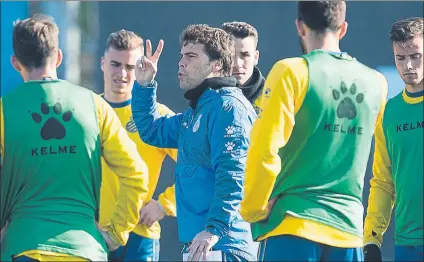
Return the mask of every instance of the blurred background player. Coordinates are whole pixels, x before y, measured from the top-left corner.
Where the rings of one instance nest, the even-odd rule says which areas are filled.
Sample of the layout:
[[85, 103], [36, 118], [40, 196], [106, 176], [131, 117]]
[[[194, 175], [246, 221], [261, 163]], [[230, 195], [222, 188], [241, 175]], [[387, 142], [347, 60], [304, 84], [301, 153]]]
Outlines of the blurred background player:
[[252, 232], [254, 239], [262, 241], [258, 260], [273, 261], [359, 261], [363, 259], [362, 245], [363, 217], [362, 195], [364, 178], [376, 120], [382, 111], [382, 106], [387, 94], [387, 83], [382, 75], [362, 64], [346, 53], [340, 51], [339, 42], [347, 32], [346, 5], [345, 1], [303, 1], [298, 3], [298, 17], [296, 24], [304, 56], [281, 60], [274, 65], [267, 78], [261, 105], [262, 113], [254, 125], [251, 136], [252, 142], [248, 154], [244, 190], [245, 194], [241, 206], [241, 214], [248, 222], [252, 222]]
[[[0, 225], [5, 231], [1, 244], [1, 261], [35, 261], [58, 261], [62, 260], [83, 261], [106, 261], [108, 252], [106, 245], [112, 250], [126, 243], [130, 232], [134, 229], [139, 219], [139, 211], [148, 193], [148, 180], [147, 167], [140, 157], [134, 144], [129, 138], [112, 109], [105, 101], [88, 89], [74, 85], [67, 81], [58, 79], [56, 70], [62, 61], [62, 52], [59, 48], [59, 29], [51, 18], [39, 14], [15, 24], [13, 32], [13, 49], [12, 64], [26, 82], [2, 98], [0, 140], [1, 172]], [[102, 156], [118, 177], [120, 192], [116, 202], [112, 204], [110, 217], [102, 230], [97, 224], [102, 176], [100, 163]]]
[[[126, 246], [110, 253], [109, 261], [159, 261], [159, 253], [160, 226], [158, 222], [166, 213], [175, 216], [175, 195], [173, 186], [161, 195], [162, 205], [156, 202], [152, 197], [157, 185], [164, 159], [168, 154], [175, 162], [178, 152], [174, 149], [163, 149], [150, 146], [142, 142], [132, 117], [131, 108], [131, 93], [135, 78], [135, 71], [136, 63], [144, 53], [144, 46], [143, 39], [132, 31], [120, 30], [109, 35], [104, 56], [101, 60], [101, 68], [104, 74], [104, 93], [103, 97], [115, 111], [126, 131], [137, 147], [138, 153], [147, 164], [149, 177], [149, 192], [146, 199], [147, 205], [141, 210], [140, 223], [130, 235]], [[100, 224], [103, 225], [109, 221], [119, 192], [119, 181], [117, 177], [103, 160], [103, 170], [104, 174], [102, 184], [101, 193]], [[174, 113], [164, 105], [158, 103], [159, 115], [173, 115]], [[149, 218], [156, 215], [160, 217]]]
[[364, 239], [364, 253], [366, 261], [382, 261], [381, 250], [383, 235], [389, 225], [393, 207], [395, 205], [395, 261], [424, 261], [424, 246], [423, 202], [424, 198], [423, 191], [424, 179], [423, 156], [424, 119], [423, 96], [423, 17], [413, 17], [394, 23], [390, 32], [390, 38], [393, 43], [393, 48], [396, 66], [400, 76], [405, 84], [405, 89], [396, 96], [388, 100], [383, 117], [378, 123], [375, 134], [375, 148], [373, 170], [367, 215], [365, 220]]
[[232, 76], [238, 80], [243, 93], [252, 104], [258, 116], [260, 112], [259, 104], [265, 81], [265, 80], [261, 72], [257, 66], [259, 59], [259, 50], [257, 49], [258, 43], [258, 33], [255, 27], [245, 22], [240, 22], [235, 21], [231, 22], [227, 22], [221, 25], [221, 28], [235, 37], [235, 52]]

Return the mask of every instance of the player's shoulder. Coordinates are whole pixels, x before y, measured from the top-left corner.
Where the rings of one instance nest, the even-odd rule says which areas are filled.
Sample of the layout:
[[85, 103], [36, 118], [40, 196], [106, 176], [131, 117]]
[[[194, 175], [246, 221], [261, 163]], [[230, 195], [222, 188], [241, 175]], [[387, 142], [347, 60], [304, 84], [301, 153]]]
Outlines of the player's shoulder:
[[276, 67], [291, 68], [306, 67], [307, 65], [307, 63], [305, 59], [301, 57], [291, 57], [289, 58], [285, 58], [278, 61], [273, 65]]
[[86, 87], [84, 87], [80, 85], [73, 83], [67, 80], [61, 79], [56, 83], [62, 87], [70, 88], [77, 91], [87, 92], [88, 93], [92, 92], [92, 90]]
[[296, 73], [296, 75], [302, 75], [303, 73], [307, 73], [308, 71], [307, 63], [305, 59], [301, 57], [292, 57], [288, 58], [282, 59], [276, 62], [275, 63], [272, 68], [272, 71], [275, 71], [279, 73], [285, 73], [283, 72], [290, 73]]
[[109, 114], [115, 113], [115, 112], [108, 102], [106, 101], [102, 95], [103, 94], [98, 94], [91, 90], [86, 90], [89, 92], [93, 99], [94, 104], [97, 109], [98, 113], [102, 116]]
[[94, 101], [97, 103], [103, 103], [107, 104], [107, 103], [103, 96], [103, 93], [99, 94], [98, 94], [91, 90], [87, 90], [89, 91], [91, 96], [92, 96]]
[[380, 72], [374, 69], [371, 69], [375, 71], [376, 76], [380, 82], [384, 85], [387, 85], [387, 80], [385, 76]]
[[383, 83], [387, 82], [385, 77], [382, 73], [371, 67], [359, 61], [355, 58], [354, 59], [354, 60], [358, 66], [359, 66], [361, 70], [364, 70], [364, 72], [368, 72], [375, 76], [378, 80], [379, 81]]
[[387, 100], [386, 109], [389, 106], [391, 106], [401, 101], [403, 102], [404, 99], [403, 98], [405, 94], [405, 89], [403, 89], [395, 95], [391, 97]]

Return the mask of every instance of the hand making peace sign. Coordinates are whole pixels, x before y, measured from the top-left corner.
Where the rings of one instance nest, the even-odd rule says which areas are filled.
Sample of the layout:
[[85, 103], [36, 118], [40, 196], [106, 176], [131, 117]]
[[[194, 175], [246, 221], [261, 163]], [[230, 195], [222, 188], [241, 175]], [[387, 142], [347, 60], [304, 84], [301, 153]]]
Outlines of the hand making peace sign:
[[141, 57], [141, 59], [137, 61], [137, 65], [135, 71], [136, 79], [139, 84], [144, 87], [146, 86], [154, 79], [157, 72], [157, 65], [164, 46], [164, 41], [161, 39], [158, 44], [157, 48], [154, 54], [152, 56], [152, 45], [150, 40], [146, 40], [146, 55]]

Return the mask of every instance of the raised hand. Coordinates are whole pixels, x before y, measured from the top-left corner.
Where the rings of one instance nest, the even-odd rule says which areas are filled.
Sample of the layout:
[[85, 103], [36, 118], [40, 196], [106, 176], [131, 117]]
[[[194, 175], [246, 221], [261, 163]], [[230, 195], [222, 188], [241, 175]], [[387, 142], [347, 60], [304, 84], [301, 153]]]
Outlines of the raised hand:
[[154, 79], [157, 72], [157, 65], [164, 46], [164, 42], [161, 38], [156, 49], [156, 50], [152, 56], [152, 45], [150, 40], [146, 40], [146, 55], [142, 57], [137, 62], [137, 66], [135, 70], [136, 79], [139, 84], [144, 87], [150, 83]]

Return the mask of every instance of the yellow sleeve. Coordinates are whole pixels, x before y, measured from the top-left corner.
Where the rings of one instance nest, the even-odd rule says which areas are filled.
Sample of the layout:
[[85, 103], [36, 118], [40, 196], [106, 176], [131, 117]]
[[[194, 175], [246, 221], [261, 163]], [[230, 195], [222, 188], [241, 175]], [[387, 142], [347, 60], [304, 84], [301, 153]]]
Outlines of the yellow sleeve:
[[176, 207], [175, 188], [175, 184], [173, 184], [173, 185], [167, 188], [164, 192], [159, 195], [158, 200], [159, 204], [163, 207], [167, 216], [171, 216], [175, 217], [177, 216]]
[[129, 138], [118, 117], [112, 108], [99, 96], [93, 93], [94, 100], [97, 108], [100, 133], [100, 138], [102, 150], [102, 155], [106, 163], [119, 178], [119, 191], [115, 208], [109, 222], [106, 227], [115, 243], [122, 246], [126, 244], [130, 232], [135, 228], [139, 221], [139, 212], [148, 194], [148, 170], [146, 165], [139, 155], [136, 146], [133, 141]]
[[377, 120], [375, 134], [375, 146], [373, 166], [372, 169], [373, 173], [373, 177], [370, 182], [371, 187], [368, 202], [367, 214], [364, 225], [364, 245], [373, 243], [381, 247], [384, 232], [386, 231], [390, 223], [390, 220], [395, 199], [395, 190], [392, 177], [392, 170], [390, 158], [387, 150], [387, 146], [383, 128], [383, 117], [387, 92], [387, 83], [384, 78], [383, 89], [383, 100], [379, 116]]
[[[165, 211], [166, 215], [176, 217], [176, 207], [175, 188], [175, 184], [173, 184], [173, 185], [167, 188], [164, 192], [159, 195], [158, 200], [159, 203]], [[165, 153], [169, 155], [175, 162], [177, 161], [177, 157], [178, 151], [175, 149], [163, 149]]]
[[384, 75], [378, 72], [377, 71], [377, 75], [381, 82], [382, 95], [382, 99], [379, 113], [377, 117], [376, 126], [375, 124], [375, 129], [377, 129], [378, 125], [381, 125], [384, 114], [385, 107], [387, 99], [388, 91], [388, 84], [386, 79]]
[[279, 61], [272, 68], [266, 80], [264, 91], [260, 106], [262, 110], [260, 117], [256, 120], [251, 133], [250, 147], [248, 153], [246, 168], [246, 174], [244, 188], [244, 197], [241, 203], [241, 214], [244, 219], [251, 223], [265, 219], [268, 213], [268, 203], [276, 178], [280, 172], [281, 168], [281, 160], [278, 154], [279, 149], [286, 145], [291, 135], [295, 122], [295, 115], [302, 105], [308, 86], [308, 68], [305, 60], [301, 58], [292, 58]]
[[0, 167], [2, 166], [4, 154], [4, 137], [3, 132], [4, 128], [3, 113], [2, 100], [0, 97]]
[[[173, 185], [167, 188], [164, 192], [159, 195], [158, 200], [159, 204], [163, 207], [167, 216], [171, 216], [175, 217], [176, 215], [176, 207], [175, 188], [175, 184], [173, 184]], [[174, 115], [175, 113], [163, 104], [159, 104], [158, 108], [161, 116], [169, 114], [170, 115]], [[175, 149], [173, 149], [166, 148], [162, 150], [176, 162], [177, 161], [177, 157], [178, 151]]]

